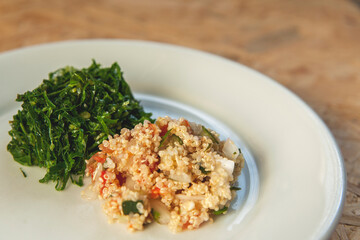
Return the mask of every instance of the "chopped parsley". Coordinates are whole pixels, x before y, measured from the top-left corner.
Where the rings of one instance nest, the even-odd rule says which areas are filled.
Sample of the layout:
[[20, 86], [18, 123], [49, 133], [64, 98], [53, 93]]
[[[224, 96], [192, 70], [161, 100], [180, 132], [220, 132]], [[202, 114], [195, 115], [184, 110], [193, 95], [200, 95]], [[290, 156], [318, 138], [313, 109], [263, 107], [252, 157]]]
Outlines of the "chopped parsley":
[[140, 214], [140, 212], [137, 206], [139, 203], [142, 204], [143, 204], [143, 201], [139, 200], [140, 201], [135, 201], [127, 200], [122, 202], [122, 207], [124, 215], [129, 215], [131, 213], [136, 213]]
[[207, 174], [211, 172], [210, 171], [206, 171], [204, 167], [200, 165], [199, 168], [199, 169], [203, 174]]

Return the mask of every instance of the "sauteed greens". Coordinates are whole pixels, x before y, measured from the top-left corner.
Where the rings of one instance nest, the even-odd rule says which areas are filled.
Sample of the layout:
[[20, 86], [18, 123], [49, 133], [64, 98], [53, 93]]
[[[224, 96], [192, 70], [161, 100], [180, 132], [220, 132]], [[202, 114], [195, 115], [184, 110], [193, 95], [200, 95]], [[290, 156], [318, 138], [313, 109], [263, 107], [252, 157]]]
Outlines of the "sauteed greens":
[[98, 145], [110, 135], [120, 133], [120, 129], [125, 127], [131, 129], [137, 124], [147, 119], [152, 121], [150, 113], [146, 113], [134, 97], [129, 86], [125, 81], [119, 65], [115, 63], [108, 68], [103, 68], [94, 60], [89, 68], [77, 69], [73, 67], [65, 67], [49, 74], [49, 78], [43, 81], [41, 85], [33, 90], [17, 96], [16, 101], [22, 102], [22, 107], [10, 122], [12, 129], [8, 132], [12, 138], [6, 149], [13, 155], [15, 161], [27, 166], [39, 166], [47, 169], [45, 176], [40, 180], [41, 184], [51, 181], [56, 182], [55, 190], [63, 190], [70, 179], [73, 184], [82, 185], [85, 166], [85, 160], [98, 151]]

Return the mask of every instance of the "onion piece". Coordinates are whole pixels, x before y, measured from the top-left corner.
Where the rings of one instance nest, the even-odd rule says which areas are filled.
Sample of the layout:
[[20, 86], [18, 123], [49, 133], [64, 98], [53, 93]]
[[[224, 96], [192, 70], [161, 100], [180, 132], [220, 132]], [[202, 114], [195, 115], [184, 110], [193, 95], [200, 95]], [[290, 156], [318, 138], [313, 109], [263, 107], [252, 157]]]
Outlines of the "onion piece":
[[238, 148], [232, 140], [228, 138], [225, 142], [223, 147], [222, 150], [225, 156], [230, 159], [234, 160], [239, 156], [240, 152]]
[[159, 213], [158, 217], [155, 220], [160, 224], [167, 224], [170, 222], [170, 218], [171, 218], [170, 212], [164, 204], [159, 200], [150, 199], [150, 205], [155, 211]]
[[130, 189], [131, 190], [135, 190], [135, 180], [134, 182], [131, 176], [128, 176], [126, 179], [125, 184], [126, 188]]
[[226, 170], [230, 176], [231, 174], [232, 176], [233, 170], [234, 172], [235, 163], [234, 161], [226, 159], [227, 158], [220, 158], [215, 160], [218, 162], [220, 162], [222, 168]]
[[198, 195], [190, 196], [182, 194], [176, 194], [175, 196], [179, 199], [183, 201], [200, 201], [204, 199], [204, 196]]
[[170, 174], [169, 178], [176, 181], [180, 182], [189, 183], [191, 182], [191, 175], [186, 173], [181, 173], [179, 174]]
[[100, 177], [103, 170], [103, 165], [100, 163], [98, 163], [96, 168], [93, 174], [92, 180], [95, 181], [97, 181], [99, 177]]
[[130, 217], [122, 215], [118, 215], [114, 217], [117, 222], [120, 223], [127, 223], [129, 218]]
[[200, 135], [202, 131], [202, 125], [192, 122], [189, 121], [189, 124], [191, 129], [195, 135]]

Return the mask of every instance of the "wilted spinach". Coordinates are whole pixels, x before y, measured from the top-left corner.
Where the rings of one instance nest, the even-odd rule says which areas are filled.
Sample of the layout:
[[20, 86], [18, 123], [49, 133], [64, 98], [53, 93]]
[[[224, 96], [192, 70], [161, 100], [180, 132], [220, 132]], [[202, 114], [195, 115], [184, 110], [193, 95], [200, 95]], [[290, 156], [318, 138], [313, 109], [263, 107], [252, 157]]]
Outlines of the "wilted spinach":
[[132, 128], [137, 124], [146, 120], [150, 120], [151, 114], [145, 112], [139, 103], [134, 97], [129, 86], [125, 81], [119, 65], [115, 63], [108, 68], [103, 68], [93, 60], [91, 67], [78, 70], [73, 67], [65, 67], [49, 74], [49, 78], [43, 81], [41, 85], [33, 90], [17, 96], [16, 101], [22, 102], [22, 107], [10, 122], [12, 129], [8, 132], [12, 138], [7, 148], [17, 162], [23, 165], [45, 167], [48, 173], [39, 181], [43, 183], [51, 181], [56, 181], [56, 190], [63, 190], [69, 180], [78, 185], [82, 185], [85, 166], [85, 160], [98, 151], [98, 145], [110, 135], [120, 132], [121, 127]]

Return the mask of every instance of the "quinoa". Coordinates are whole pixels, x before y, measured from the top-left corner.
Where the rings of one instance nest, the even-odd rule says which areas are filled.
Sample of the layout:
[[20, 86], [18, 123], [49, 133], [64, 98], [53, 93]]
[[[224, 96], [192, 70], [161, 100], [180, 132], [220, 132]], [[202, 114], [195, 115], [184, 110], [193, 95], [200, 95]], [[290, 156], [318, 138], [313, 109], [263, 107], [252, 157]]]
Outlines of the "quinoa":
[[96, 194], [98, 198], [104, 201], [103, 208], [110, 222], [127, 222], [129, 231], [142, 230], [145, 224], [155, 221], [161, 224], [165, 224], [174, 232], [196, 229], [204, 222], [213, 221], [214, 214], [225, 213], [231, 201], [236, 196], [236, 191], [231, 190], [231, 186], [234, 184], [244, 165], [244, 159], [239, 148], [229, 139], [221, 142], [217, 133], [198, 124], [190, 122], [183, 118], [176, 120], [169, 117], [159, 117], [154, 124], [148, 121], [137, 125], [132, 129], [122, 129], [120, 135], [109, 136], [108, 140], [103, 141], [99, 146], [100, 151], [87, 160], [86, 175], [91, 177], [91, 185], [83, 192], [84, 196], [90, 196], [89, 191]]

